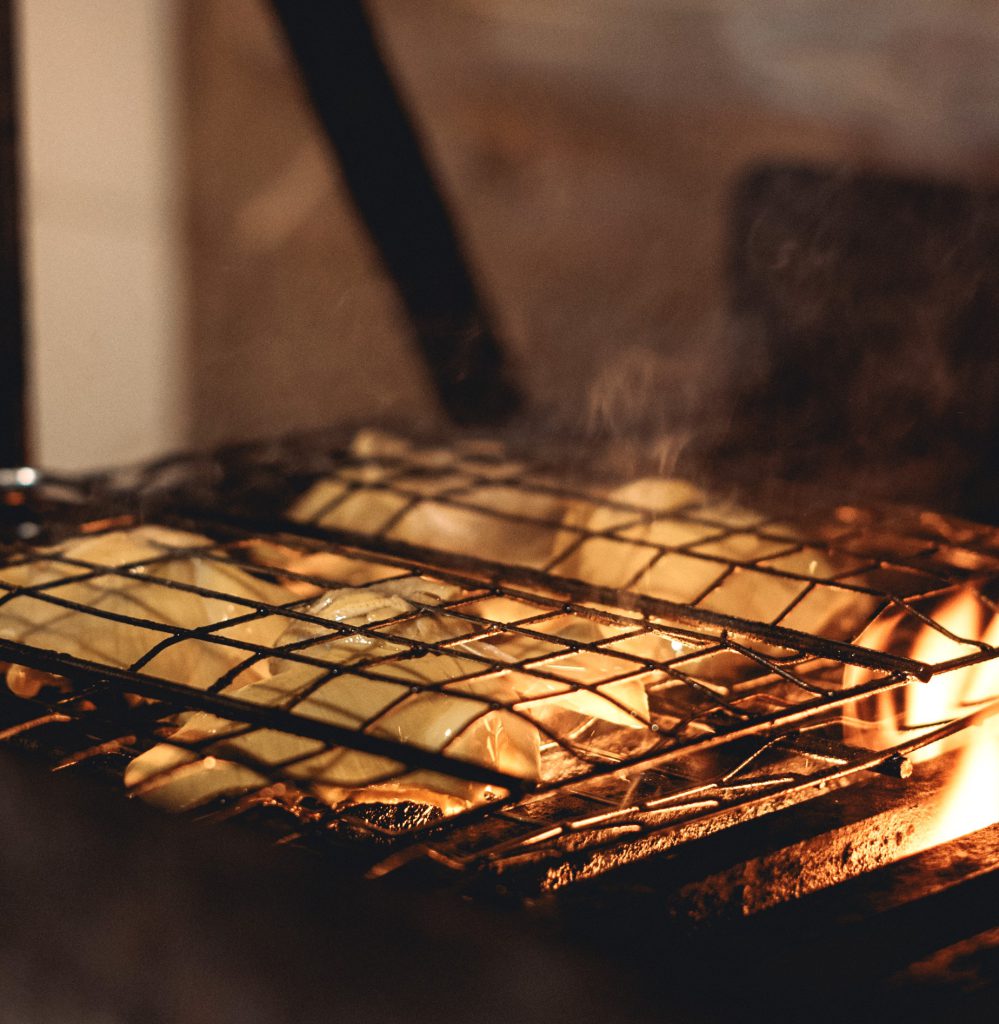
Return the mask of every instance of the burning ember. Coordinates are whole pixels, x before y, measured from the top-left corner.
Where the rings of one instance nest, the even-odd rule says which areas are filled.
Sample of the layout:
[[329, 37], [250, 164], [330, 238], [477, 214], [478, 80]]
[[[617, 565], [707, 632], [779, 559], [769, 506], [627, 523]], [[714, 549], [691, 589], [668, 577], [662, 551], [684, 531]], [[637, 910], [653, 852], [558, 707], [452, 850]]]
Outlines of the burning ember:
[[[972, 723], [960, 731], [917, 748], [909, 755], [913, 762], [925, 762], [959, 747], [955, 770], [941, 808], [925, 838], [925, 847], [941, 844], [999, 821], [999, 692], [999, 664], [990, 660], [957, 668], [921, 682], [855, 704], [847, 711], [846, 732], [854, 741], [875, 748], [918, 739], [951, 722], [972, 718]], [[882, 613], [860, 638], [861, 645], [892, 653], [904, 653], [908, 644], [912, 659], [932, 665], [977, 654], [985, 646], [999, 645], [999, 616], [986, 607], [973, 591], [966, 589], [936, 603], [927, 613], [927, 620], [913, 636], [901, 612]], [[844, 671], [844, 685], [848, 687], [866, 682], [870, 672], [851, 666]]]

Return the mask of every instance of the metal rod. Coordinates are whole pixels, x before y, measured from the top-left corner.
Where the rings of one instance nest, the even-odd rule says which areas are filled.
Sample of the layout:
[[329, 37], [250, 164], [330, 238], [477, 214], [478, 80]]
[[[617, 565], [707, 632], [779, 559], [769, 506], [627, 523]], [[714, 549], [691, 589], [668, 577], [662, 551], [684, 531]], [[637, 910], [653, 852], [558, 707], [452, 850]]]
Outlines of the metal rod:
[[457, 233], [429, 169], [416, 131], [380, 54], [373, 28], [359, 0], [316, 3], [309, 0], [271, 0], [302, 74], [316, 112], [337, 153], [344, 180], [407, 309], [423, 356], [446, 412], [459, 424], [501, 423], [521, 402], [484, 304], [463, 257]]
[[265, 728], [275, 728], [292, 735], [318, 740], [330, 746], [341, 746], [398, 762], [409, 769], [424, 769], [518, 793], [534, 789], [533, 781], [451, 756], [274, 707], [258, 705], [219, 693], [195, 690], [167, 679], [91, 662], [66, 654], [26, 647], [0, 638], [0, 660], [21, 664], [45, 672], [70, 675], [96, 683], [113, 682], [126, 691], [153, 698], [182, 703], [184, 711], [194, 709], [215, 714], [220, 717]]
[[0, 0], [0, 467], [22, 466], [26, 461], [26, 426], [24, 326], [22, 302], [21, 249], [21, 232], [19, 211], [17, 102], [15, 84], [15, 45], [12, 0]]
[[704, 625], [716, 629], [722, 642], [729, 643], [729, 636], [746, 637], [791, 650], [893, 673], [901, 673], [922, 681], [928, 680], [935, 668], [909, 658], [807, 633], [785, 626], [774, 626], [635, 592], [627, 592], [518, 565], [512, 565], [413, 544], [397, 539], [272, 517], [251, 517], [212, 510], [201, 514], [201, 521], [225, 524], [263, 533], [284, 533], [328, 541], [367, 552], [391, 556], [420, 565], [459, 572], [507, 589], [512, 585], [537, 588], [543, 593], [557, 593], [577, 602], [592, 602], [692, 626]]
[[[861, 753], [877, 754], [874, 750], [869, 751], [805, 731], [790, 735], [779, 742], [781, 747], [799, 752], [812, 757], [843, 765], [851, 764]], [[912, 776], [913, 767], [911, 762], [905, 754], [900, 752], [893, 752], [884, 760], [870, 766], [869, 770], [900, 779], [907, 779]]]

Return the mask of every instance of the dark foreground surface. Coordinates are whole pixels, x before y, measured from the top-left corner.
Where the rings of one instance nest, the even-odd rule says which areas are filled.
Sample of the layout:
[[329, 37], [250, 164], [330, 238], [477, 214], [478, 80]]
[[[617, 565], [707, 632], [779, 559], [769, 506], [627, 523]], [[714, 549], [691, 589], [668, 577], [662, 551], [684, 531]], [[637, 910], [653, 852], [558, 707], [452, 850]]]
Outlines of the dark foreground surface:
[[[402, 879], [364, 884], [338, 874], [316, 855], [267, 845], [231, 826], [210, 827], [162, 817], [80, 780], [44, 774], [37, 766], [6, 754], [0, 762], [0, 907], [0, 1020], [29, 1022], [232, 1021], [650, 1021], [707, 1022], [741, 1020], [993, 1020], [999, 971], [999, 830], [995, 826], [941, 850], [925, 852], [748, 918], [740, 914], [749, 883], [732, 881], [730, 840], [687, 852], [683, 858], [638, 864], [566, 895], [525, 905], [467, 898]], [[728, 877], [730, 891], [707, 911], [686, 899], [698, 857], [713, 880]], [[794, 826], [776, 820], [740, 839], [744, 849], [789, 841], [779, 833]]]

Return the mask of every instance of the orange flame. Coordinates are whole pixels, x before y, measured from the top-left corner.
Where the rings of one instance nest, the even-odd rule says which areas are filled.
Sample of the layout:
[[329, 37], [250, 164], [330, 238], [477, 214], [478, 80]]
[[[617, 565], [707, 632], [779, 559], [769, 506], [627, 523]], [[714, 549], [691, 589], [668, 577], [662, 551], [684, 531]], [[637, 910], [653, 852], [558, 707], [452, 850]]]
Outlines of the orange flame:
[[[997, 691], [994, 667], [986, 664], [952, 671], [928, 683], [915, 685], [907, 689], [903, 727], [911, 734], [948, 722], [971, 710], [975, 706], [968, 700], [983, 667], [994, 670], [989, 673], [994, 695]], [[943, 628], [958, 637], [977, 637], [981, 630], [981, 607], [971, 591], [963, 591], [951, 598], [933, 615], [933, 619]], [[924, 626], [918, 633], [912, 649], [912, 659], [928, 664], [936, 664], [978, 652], [974, 645], [958, 642], [931, 626]], [[919, 749], [917, 760], [926, 761], [943, 753], [948, 746], [947, 741], [939, 741]]]
[[[939, 726], [982, 710], [987, 717], [950, 738], [928, 744], [909, 755], [912, 761], [926, 761], [962, 744], [956, 768], [924, 843], [926, 847], [940, 844], [999, 821], [999, 714], [985, 711], [993, 703], [999, 713], [999, 658], [942, 673], [925, 683], [913, 683], [901, 690], [860, 700], [846, 709], [846, 733], [864, 745], [879, 749], [924, 735]], [[914, 660], [933, 665], [979, 652], [981, 648], [971, 641], [978, 637], [991, 648], [999, 647], [999, 615], [990, 615], [971, 590], [963, 590], [937, 605], [928, 616], [940, 628], [923, 624], [911, 641], [910, 655]], [[906, 642], [902, 613], [892, 612], [878, 617], [858, 640], [863, 647], [897, 653]], [[860, 685], [874, 677], [868, 670], [849, 667], [844, 674], [845, 687]]]
[[[940, 844], [999, 821], [999, 716], [991, 713], [982, 723], [969, 728], [967, 741], [931, 835], [929, 845]], [[985, 662], [975, 667], [971, 672], [964, 698], [965, 705], [972, 707], [989, 703], [999, 695], [999, 666], [994, 662]], [[999, 614], [992, 618], [982, 638], [990, 646], [999, 646]]]
[[[847, 708], [847, 732], [867, 746], [878, 749], [920, 737], [938, 726], [970, 714], [999, 696], [999, 661], [987, 661], [939, 674], [926, 683], [912, 683], [901, 691], [888, 692], [860, 700]], [[983, 631], [984, 608], [971, 590], [963, 590], [948, 598], [931, 610], [928, 616], [932, 623], [921, 626], [911, 640], [905, 633], [907, 622], [899, 611], [878, 616], [857, 641], [861, 646], [876, 650], [907, 654], [916, 661], [933, 665], [979, 653], [981, 648], [973, 641], [979, 637], [989, 646], [999, 646], [999, 616], [992, 616]], [[953, 743], [943, 739], [918, 749], [910, 757], [915, 761], [926, 761], [954, 747]], [[844, 687], [851, 688], [874, 678], [870, 670], [849, 666], [844, 673]], [[909, 645], [908, 651], [898, 649]]]
[[969, 727], [967, 744], [964, 748], [940, 810], [926, 839], [927, 847], [941, 844], [990, 825], [999, 820], [999, 720], [994, 716], [983, 724]]

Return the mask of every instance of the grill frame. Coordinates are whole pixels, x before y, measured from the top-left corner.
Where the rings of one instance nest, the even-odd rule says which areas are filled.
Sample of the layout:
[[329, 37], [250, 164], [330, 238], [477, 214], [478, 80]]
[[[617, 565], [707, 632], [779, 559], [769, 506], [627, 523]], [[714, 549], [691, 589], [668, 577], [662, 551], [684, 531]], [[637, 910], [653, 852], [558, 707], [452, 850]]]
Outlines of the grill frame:
[[[827, 686], [779, 714], [748, 716], [740, 726], [594, 767], [578, 777], [549, 779], [533, 785], [477, 765], [289, 714], [283, 716], [216, 692], [201, 692], [138, 670], [113, 668], [0, 639], [0, 658], [72, 677], [83, 689], [42, 702], [39, 715], [12, 724], [0, 736], [24, 743], [34, 728], [50, 728], [57, 716], [97, 724], [89, 702], [107, 692], [108, 679], [127, 692], [214, 712], [230, 720], [271, 727], [384, 756], [404, 757], [408, 768], [426, 768], [506, 789], [508, 795], [441, 820], [421, 820], [402, 831], [356, 815], [356, 808], [332, 812], [300, 799], [282, 838], [340, 849], [340, 839], [365, 840], [348, 855], [376, 876], [423, 857], [465, 875], [512, 878], [532, 889], [551, 889], [845, 785], [871, 770], [905, 776], [908, 754], [979, 719], [981, 711], [941, 725], [938, 729], [875, 751], [853, 748], [837, 735], [839, 710], [860, 698], [896, 689], [999, 654], [982, 646], [974, 654], [932, 665], [768, 623], [756, 623], [635, 592], [598, 587], [527, 566], [513, 566], [313, 523], [298, 523], [273, 513], [293, 492], [337, 467], [358, 467], [358, 458], [340, 446], [290, 441], [204, 457], [167, 460], [126, 475], [110, 475], [78, 482], [37, 480], [19, 489], [31, 505], [45, 506], [47, 528], [66, 533], [86, 520], [116, 527], [145, 517], [237, 545], [262, 536], [274, 542], [322, 547], [464, 588], [459, 598], [423, 612], [454, 614], [458, 605], [492, 597], [531, 603], [540, 611], [515, 623], [480, 620], [477, 625], [539, 637], [535, 621], [569, 615], [633, 630], [630, 635], [666, 635], [696, 650], [716, 649], [753, 658], [784, 683], [802, 684], [795, 671], [815, 658], [863, 667], [882, 674], [849, 692]], [[997, 530], [909, 513], [910, 540], [919, 541], [919, 572], [938, 550], [963, 550], [980, 560], [977, 574], [943, 562], [935, 594], [989, 578], [980, 568], [995, 561]], [[62, 768], [106, 757], [132, 720], [112, 714], [83, 749], [62, 753]], [[883, 530], [891, 514], [852, 512], [854, 532]], [[254, 799], [243, 797], [213, 810], [216, 817], [254, 816]], [[670, 669], [669, 664], [616, 655], [640, 673]], [[784, 662], [751, 647], [777, 641], [792, 654]], [[574, 654], [603, 646], [561, 638], [560, 643]], [[665, 789], [646, 793], [648, 779], [666, 767]], [[909, 610], [925, 595], [886, 595]], [[751, 773], [768, 759], [777, 759], [767, 778]], [[258, 608], [252, 614], [291, 614], [293, 608]], [[363, 627], [339, 626], [334, 633], [376, 633]], [[189, 639], [206, 639], [207, 628], [179, 632]], [[46, 489], [52, 489], [62, 514], [46, 504]], [[547, 817], [537, 810], [554, 799], [557, 813]], [[523, 479], [522, 460], [505, 480]], [[559, 493], [568, 500], [582, 495], [571, 486]], [[489, 448], [486, 461], [508, 459]], [[732, 562], [729, 572], [757, 567]], [[590, 801], [588, 811], [578, 811], [579, 798]], [[898, 561], [909, 572], [912, 559]]]

